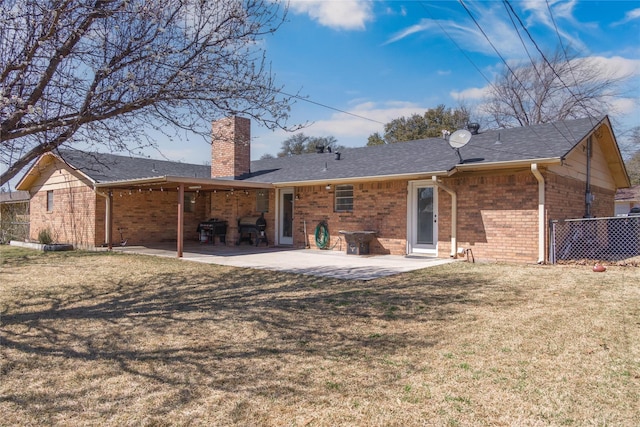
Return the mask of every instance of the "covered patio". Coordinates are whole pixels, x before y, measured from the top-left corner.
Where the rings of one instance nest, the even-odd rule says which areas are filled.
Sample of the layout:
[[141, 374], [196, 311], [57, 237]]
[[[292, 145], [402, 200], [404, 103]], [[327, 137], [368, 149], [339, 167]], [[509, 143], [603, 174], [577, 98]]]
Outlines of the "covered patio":
[[[100, 184], [94, 184], [95, 192], [105, 198], [104, 222], [105, 226], [105, 244], [109, 249], [116, 248], [118, 244], [117, 233], [120, 229], [114, 226], [114, 220], [118, 215], [114, 213], [114, 200], [117, 194], [139, 194], [155, 193], [174, 194], [173, 198], [175, 217], [175, 242], [173, 246], [174, 256], [183, 257], [184, 249], [188, 241], [185, 237], [185, 192], [194, 192], [200, 195], [211, 195], [219, 193], [230, 195], [241, 193], [247, 194], [251, 191], [263, 190], [267, 191], [274, 187], [269, 184], [244, 183], [240, 184], [234, 181], [218, 179], [198, 178], [188, 178], [173, 176], [162, 176], [145, 179], [136, 179], [111, 182]], [[227, 212], [229, 222], [233, 222], [232, 218], [238, 218], [237, 205], [235, 211]], [[208, 216], [202, 215], [199, 220], [206, 220]], [[236, 235], [231, 235], [229, 240], [235, 240]]]

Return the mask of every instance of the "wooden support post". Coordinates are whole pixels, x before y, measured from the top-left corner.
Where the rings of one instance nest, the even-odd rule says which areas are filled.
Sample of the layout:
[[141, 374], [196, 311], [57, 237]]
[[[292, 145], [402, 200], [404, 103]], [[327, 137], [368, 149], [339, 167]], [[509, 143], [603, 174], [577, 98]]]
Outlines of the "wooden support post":
[[184, 211], [184, 184], [180, 183], [178, 190], [178, 199], [177, 232], [177, 257], [181, 258], [183, 255], [184, 231], [184, 221], [183, 217]]

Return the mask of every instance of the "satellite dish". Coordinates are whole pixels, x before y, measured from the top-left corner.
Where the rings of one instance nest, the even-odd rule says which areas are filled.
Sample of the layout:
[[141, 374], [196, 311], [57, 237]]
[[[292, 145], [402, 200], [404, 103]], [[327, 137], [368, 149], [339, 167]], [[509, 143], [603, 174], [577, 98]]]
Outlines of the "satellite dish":
[[466, 145], [470, 140], [472, 136], [471, 132], [467, 130], [462, 129], [456, 131], [449, 136], [449, 143], [452, 148], [458, 149]]

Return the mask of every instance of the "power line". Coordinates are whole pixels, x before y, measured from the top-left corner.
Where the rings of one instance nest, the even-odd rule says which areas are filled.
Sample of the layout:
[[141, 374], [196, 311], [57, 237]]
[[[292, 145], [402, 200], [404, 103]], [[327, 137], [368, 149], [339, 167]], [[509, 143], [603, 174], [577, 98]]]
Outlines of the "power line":
[[593, 118], [588, 109], [582, 102], [581, 98], [578, 98], [574, 92], [571, 89], [563, 80], [559, 73], [555, 69], [532, 36], [528, 29], [523, 23], [518, 15], [513, 8], [509, 1], [510, 0], [503, 0], [509, 7], [515, 16], [533, 44], [540, 54], [543, 60], [558, 79], [562, 85], [569, 93], [573, 97], [577, 103], [581, 105], [593, 125], [592, 117]]
[[[532, 57], [526, 44], [522, 37], [518, 27], [515, 22], [507, 4], [507, 2], [503, 1], [503, 4], [516, 33], [528, 57], [533, 69], [538, 77], [540, 84], [544, 84], [544, 81], [540, 72], [537, 67], [536, 62]], [[542, 105], [534, 100], [534, 103], [539, 110], [542, 110]], [[576, 139], [569, 129], [569, 131], [574, 141]], [[551, 103], [554, 103], [553, 99], [550, 99]], [[560, 132], [560, 131], [555, 125], [554, 127]], [[520, 21], [516, 14], [516, 18]]]
[[[511, 74], [521, 87], [526, 95], [536, 104], [535, 98], [531, 95], [517, 75], [507, 62], [499, 51], [495, 46], [473, 15], [466, 5], [463, 0], [458, 0], [477, 27], [498, 56]], [[529, 129], [536, 134], [545, 145], [549, 148], [551, 148], [545, 138], [541, 138], [529, 125]], [[565, 135], [561, 133], [569, 143], [573, 145], [573, 142], [568, 139]], [[523, 107], [522, 113], [526, 116], [526, 112]]]
[[385, 125], [383, 122], [353, 113], [330, 106], [301, 96], [297, 95], [290, 94], [280, 90], [277, 90], [276, 92], [289, 97], [297, 99], [303, 101], [325, 108], [339, 112], [345, 114], [358, 118], [380, 124]]
[[420, 2], [420, 4], [430, 17], [440, 28], [443, 32], [456, 47], [465, 57], [469, 62], [487, 82], [495, 91], [493, 84], [485, 75], [482, 71], [473, 61], [455, 40], [446, 30], [441, 24], [439, 20], [438, 20], [433, 16], [424, 2]]

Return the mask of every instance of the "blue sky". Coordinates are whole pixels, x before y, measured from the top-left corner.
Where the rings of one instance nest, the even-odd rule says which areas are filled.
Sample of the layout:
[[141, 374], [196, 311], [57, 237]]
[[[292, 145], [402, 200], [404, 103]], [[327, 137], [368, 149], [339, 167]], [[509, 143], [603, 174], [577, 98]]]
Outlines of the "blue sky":
[[[305, 95], [310, 102], [300, 100], [292, 105], [290, 124], [310, 123], [302, 132], [309, 136], [334, 136], [339, 144], [351, 147], [365, 146], [370, 134], [383, 131], [384, 124], [396, 118], [422, 112], [441, 104], [456, 108], [461, 102], [474, 109], [503, 62], [459, 2], [454, 0], [427, 1], [309, 0], [292, 0], [286, 22], [275, 34], [264, 39], [264, 47], [277, 81], [287, 92]], [[622, 125], [614, 129], [624, 153], [629, 156], [627, 129], [640, 125], [640, 1], [548, 0], [511, 0], [511, 4], [538, 44], [546, 52], [555, 50], [560, 35], [564, 46], [571, 46], [580, 57], [596, 59], [614, 76], [632, 75], [624, 97], [616, 100], [617, 112], [610, 117]], [[477, 1], [465, 0], [465, 4], [502, 57], [511, 63], [528, 59], [502, 1]], [[199, 137], [188, 137], [180, 143], [167, 141], [159, 134], [158, 145], [163, 157], [172, 160], [201, 164], [210, 160], [210, 145]], [[273, 132], [252, 123], [252, 159], [257, 159], [266, 153], [277, 155], [283, 141], [293, 134], [280, 131]], [[153, 157], [160, 157], [154, 150], [145, 153]]]
[[[288, 92], [305, 94], [311, 102], [297, 101], [292, 107], [290, 124], [310, 122], [302, 132], [310, 136], [334, 136], [340, 144], [351, 147], [364, 146], [370, 133], [383, 130], [383, 124], [399, 117], [423, 112], [440, 104], [455, 107], [463, 102], [472, 108], [477, 105], [502, 61], [459, 2], [451, 0], [434, 1], [296, 0], [291, 2], [287, 22], [272, 36], [265, 39], [265, 48], [277, 79]], [[616, 101], [618, 112], [611, 117], [624, 125], [615, 129], [621, 146], [626, 141], [624, 129], [640, 125], [640, 1], [600, 1], [512, 0], [511, 4], [542, 50], [554, 51], [560, 35], [564, 46], [570, 46], [582, 57], [591, 57], [602, 63], [613, 75], [633, 75], [624, 97]], [[522, 61], [528, 58], [502, 1], [464, 1], [471, 13], [505, 61]], [[252, 159], [257, 159], [265, 153], [276, 154], [289, 133], [268, 131], [254, 124], [252, 128]], [[161, 148], [168, 158], [196, 163], [209, 158], [209, 146], [201, 141], [193, 144]]]

